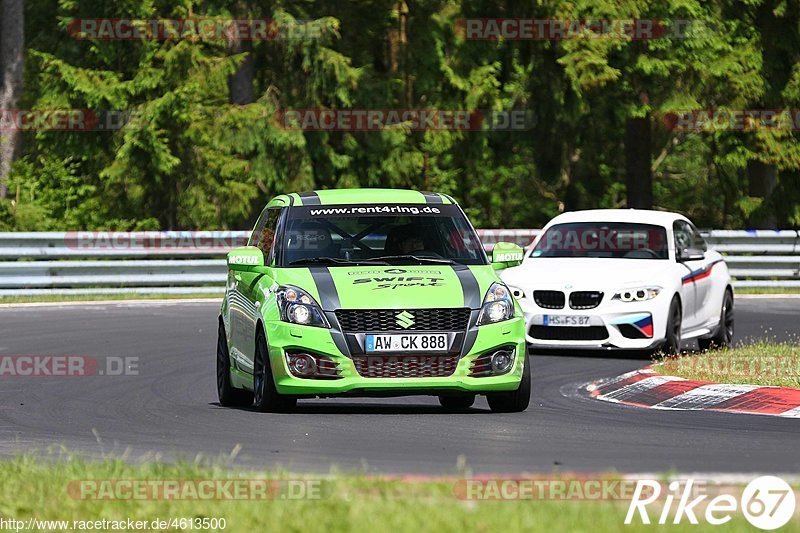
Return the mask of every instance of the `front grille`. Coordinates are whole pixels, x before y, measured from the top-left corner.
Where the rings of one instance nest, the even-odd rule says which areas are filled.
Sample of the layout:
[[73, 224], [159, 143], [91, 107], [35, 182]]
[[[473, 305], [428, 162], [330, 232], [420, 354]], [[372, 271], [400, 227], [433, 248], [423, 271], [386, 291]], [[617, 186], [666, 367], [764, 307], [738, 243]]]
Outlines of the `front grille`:
[[[400, 309], [384, 310], [338, 310], [334, 312], [344, 332], [393, 331], [463, 331], [467, 329], [471, 310], [467, 308], [440, 308], [438, 309], [414, 309], [404, 310]], [[398, 324], [398, 315], [406, 314], [400, 322], [406, 324], [412, 323], [408, 328], [404, 328]], [[411, 315], [410, 319], [406, 315]]]
[[603, 299], [603, 292], [597, 291], [577, 291], [570, 294], [569, 299], [570, 307], [574, 309], [591, 309], [597, 307]]
[[534, 300], [539, 307], [550, 309], [560, 309], [564, 307], [565, 303], [565, 297], [564, 293], [560, 291], [544, 290], [536, 290], [534, 293]]
[[493, 373], [491, 365], [491, 359], [494, 352], [488, 352], [475, 359], [470, 366], [470, 377], [482, 377], [491, 376]]
[[459, 356], [356, 356], [352, 358], [356, 369], [361, 377], [370, 378], [409, 378], [442, 377], [452, 376], [458, 364]]
[[568, 340], [582, 341], [603, 340], [608, 337], [608, 332], [605, 326], [570, 327], [560, 326], [550, 326], [532, 325], [529, 330], [530, 336], [537, 339], [546, 340], [561, 340], [570, 341]]

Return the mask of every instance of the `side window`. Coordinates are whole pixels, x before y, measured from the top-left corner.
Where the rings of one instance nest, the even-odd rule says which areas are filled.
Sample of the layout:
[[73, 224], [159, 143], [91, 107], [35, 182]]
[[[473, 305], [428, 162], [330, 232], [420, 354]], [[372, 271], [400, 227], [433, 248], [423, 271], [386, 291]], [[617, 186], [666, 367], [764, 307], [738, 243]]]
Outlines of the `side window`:
[[254, 229], [248, 242], [248, 246], [255, 246], [263, 251], [265, 258], [265, 264], [268, 265], [272, 264], [274, 257], [274, 243], [277, 231], [277, 227], [281, 212], [281, 208], [270, 208], [263, 211]]
[[673, 223], [674, 238], [675, 242], [676, 256], [678, 256], [682, 250], [693, 247], [693, 232], [691, 227], [686, 221], [678, 220]]
[[265, 208], [261, 213], [248, 240], [247, 245], [250, 246], [256, 246], [258, 241], [258, 236], [259, 236], [267, 218], [269, 210]]
[[707, 245], [705, 241], [700, 233], [694, 225], [691, 225], [692, 233], [692, 240], [693, 244], [692, 247], [700, 250], [705, 251], [704, 252], [708, 250]]

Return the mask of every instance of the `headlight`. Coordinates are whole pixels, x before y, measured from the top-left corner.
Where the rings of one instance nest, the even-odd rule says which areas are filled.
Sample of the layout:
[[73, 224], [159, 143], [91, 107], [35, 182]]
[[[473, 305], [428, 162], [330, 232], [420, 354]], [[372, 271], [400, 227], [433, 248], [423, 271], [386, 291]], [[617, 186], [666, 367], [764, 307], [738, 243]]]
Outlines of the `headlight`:
[[661, 287], [641, 287], [637, 288], [625, 289], [619, 291], [613, 296], [613, 300], [619, 300], [625, 302], [637, 302], [649, 300], [654, 298], [661, 292]]
[[514, 317], [514, 303], [509, 289], [502, 283], [495, 282], [490, 287], [485, 296], [478, 321], [478, 325], [494, 323], [510, 319]]
[[331, 328], [322, 310], [316, 302], [308, 293], [301, 289], [296, 287], [287, 285], [279, 287], [276, 292], [278, 306], [282, 321], [303, 325]]
[[513, 297], [519, 300], [525, 297], [525, 295], [524, 291], [520, 288], [513, 286], [508, 285], [508, 287]]

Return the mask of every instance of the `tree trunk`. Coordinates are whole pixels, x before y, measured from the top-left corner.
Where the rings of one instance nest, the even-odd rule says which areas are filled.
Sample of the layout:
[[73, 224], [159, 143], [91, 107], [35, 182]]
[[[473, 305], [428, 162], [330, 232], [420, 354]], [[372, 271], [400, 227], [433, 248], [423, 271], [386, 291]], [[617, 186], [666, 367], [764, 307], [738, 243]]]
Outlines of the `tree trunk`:
[[627, 208], [651, 209], [653, 204], [652, 183], [652, 155], [650, 115], [643, 117], [628, 118], [625, 125], [625, 147], [627, 203]]
[[230, 101], [233, 104], [245, 105], [254, 102], [254, 90], [253, 86], [254, 74], [254, 65], [252, 53], [252, 42], [237, 40], [231, 42], [229, 48], [229, 52], [233, 55], [247, 52], [245, 59], [234, 74], [229, 79]]
[[[236, 72], [230, 77], [228, 83], [229, 87], [230, 103], [241, 105], [247, 105], [255, 101], [254, 90], [254, 65], [252, 41], [248, 40], [244, 41], [238, 38], [232, 36], [228, 41], [228, 50], [230, 55], [234, 55], [246, 53], [245, 59], [240, 65]], [[251, 16], [248, 2], [238, 2], [234, 7], [236, 19], [246, 19]]]
[[[15, 110], [21, 98], [23, 89], [24, 35], [24, 21], [23, 0], [0, 0], [0, 112]], [[18, 146], [21, 140], [20, 131], [13, 129], [0, 132], [0, 199], [5, 198], [7, 194], [7, 186], [11, 163], [18, 152]]]
[[[768, 165], [756, 160], [750, 160], [747, 164], [746, 170], [748, 179], [748, 196], [760, 198], [765, 201], [769, 199], [776, 187], [778, 179], [776, 165]], [[748, 217], [748, 227], [756, 229], [760, 229], [775, 228], [777, 224], [777, 218], [773, 209], [757, 209], [755, 213], [751, 213]]]
[[400, 74], [403, 79], [404, 90], [401, 96], [404, 105], [408, 107], [412, 107], [413, 84], [408, 67], [409, 58], [407, 26], [409, 13], [409, 8], [405, 1], [395, 2], [392, 8], [393, 12], [397, 17], [396, 25], [389, 28], [387, 32], [388, 50], [389, 57], [388, 61], [389, 73], [393, 75]]

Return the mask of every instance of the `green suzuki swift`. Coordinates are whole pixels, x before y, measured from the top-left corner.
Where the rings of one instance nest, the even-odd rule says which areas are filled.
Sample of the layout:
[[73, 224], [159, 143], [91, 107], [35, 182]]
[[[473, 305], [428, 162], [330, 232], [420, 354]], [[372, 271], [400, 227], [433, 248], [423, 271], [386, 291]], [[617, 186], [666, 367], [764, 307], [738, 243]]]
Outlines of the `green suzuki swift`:
[[228, 274], [226, 292], [220, 313], [217, 349], [217, 383], [221, 406], [251, 406], [263, 411], [291, 411], [299, 398], [361, 396], [434, 395], [445, 410], [469, 409], [478, 394], [485, 395], [493, 412], [525, 411], [530, 401], [531, 377], [525, 342], [523, 313], [496, 271], [521, 263], [523, 250], [513, 243], [498, 243], [489, 262], [477, 235], [459, 205], [449, 195], [406, 190], [358, 189], [295, 193], [277, 196], [263, 209], [246, 246], [232, 250], [227, 256]]

